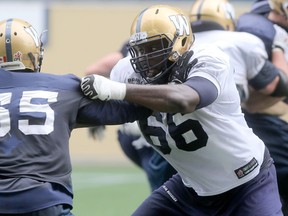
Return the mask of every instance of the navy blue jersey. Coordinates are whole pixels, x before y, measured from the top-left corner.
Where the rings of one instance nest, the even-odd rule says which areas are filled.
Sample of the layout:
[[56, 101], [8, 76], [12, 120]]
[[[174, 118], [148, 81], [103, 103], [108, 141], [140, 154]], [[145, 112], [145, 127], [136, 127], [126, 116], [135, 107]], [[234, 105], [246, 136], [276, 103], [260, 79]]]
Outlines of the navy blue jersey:
[[[68, 144], [71, 132], [75, 127], [86, 126], [93, 126], [105, 124], [121, 124], [128, 121], [131, 122], [141, 118], [146, 118], [150, 111], [147, 109], [125, 102], [115, 101], [103, 102], [99, 100], [93, 101], [85, 97], [82, 93], [80, 87], [80, 79], [73, 75], [52, 75], [41, 73], [29, 73], [11, 72], [0, 69], [0, 187], [0, 213], [14, 213], [28, 211], [27, 206], [23, 206], [23, 210], [15, 209], [20, 207], [14, 204], [15, 208], [7, 209], [7, 194], [21, 194], [26, 191], [33, 190], [47, 191], [56, 189], [42, 184], [46, 182], [52, 183], [53, 187], [59, 187], [56, 192], [62, 191], [70, 197], [73, 197], [71, 181], [71, 167]], [[35, 203], [34, 205], [30, 198], [29, 202], [35, 207]]]
[[262, 40], [265, 45], [265, 48], [269, 57], [269, 59], [271, 59], [271, 55], [273, 42], [276, 32], [272, 22], [265, 17], [261, 15], [252, 13], [245, 13], [239, 17], [237, 22], [236, 29], [237, 31], [246, 32], [250, 33], [258, 37]]

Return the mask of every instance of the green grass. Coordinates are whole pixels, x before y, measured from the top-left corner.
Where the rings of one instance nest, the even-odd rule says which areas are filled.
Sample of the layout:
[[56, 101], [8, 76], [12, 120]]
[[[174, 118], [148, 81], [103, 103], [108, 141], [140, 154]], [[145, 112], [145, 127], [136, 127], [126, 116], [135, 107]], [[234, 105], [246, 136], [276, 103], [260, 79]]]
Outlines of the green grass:
[[72, 177], [74, 193], [74, 207], [72, 211], [75, 216], [129, 216], [141, 203], [150, 193], [150, 189], [148, 183], [145, 173], [140, 169], [134, 166], [121, 166], [117, 167], [105, 166], [100, 167], [94, 166], [74, 166]]

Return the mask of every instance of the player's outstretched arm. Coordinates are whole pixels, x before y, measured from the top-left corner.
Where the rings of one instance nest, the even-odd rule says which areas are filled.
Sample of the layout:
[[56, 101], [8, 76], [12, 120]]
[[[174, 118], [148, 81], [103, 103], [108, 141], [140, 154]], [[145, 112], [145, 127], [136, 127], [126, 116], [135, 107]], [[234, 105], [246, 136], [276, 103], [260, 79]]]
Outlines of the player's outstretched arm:
[[153, 110], [163, 112], [188, 113], [194, 111], [199, 102], [199, 96], [197, 92], [188, 86], [183, 84], [152, 85], [144, 85], [126, 84], [112, 81], [102, 76], [96, 75], [90, 75], [83, 78], [82, 77], [81, 88], [85, 95], [92, 99], [99, 99], [103, 101], [112, 99], [121, 100], [126, 100], [130, 102], [139, 104], [147, 107]]
[[168, 84], [166, 85], [127, 85], [127, 90], [125, 100], [145, 106], [153, 110], [161, 112], [184, 113], [189, 113], [194, 111], [199, 102], [199, 97], [197, 92], [188, 86], [183, 84]]

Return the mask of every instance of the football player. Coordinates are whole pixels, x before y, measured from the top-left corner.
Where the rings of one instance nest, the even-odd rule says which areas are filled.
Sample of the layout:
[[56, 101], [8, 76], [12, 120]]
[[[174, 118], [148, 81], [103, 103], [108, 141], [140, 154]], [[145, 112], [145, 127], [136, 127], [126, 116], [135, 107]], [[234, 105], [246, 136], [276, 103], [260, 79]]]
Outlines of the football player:
[[266, 103], [254, 104], [253, 109], [262, 110], [284, 98], [279, 96], [288, 96], [288, 88], [285, 93], [286, 88], [281, 84], [287, 80], [282, 80], [285, 74], [274, 66], [269, 59], [263, 43], [259, 38], [252, 34], [244, 32], [234, 32], [236, 22], [234, 8], [227, 0], [216, 0], [212, 2], [205, 0], [196, 0], [191, 9], [189, 14], [192, 27], [195, 37], [195, 43], [211, 43], [217, 46], [227, 54], [230, 58], [231, 64], [234, 68], [234, 78], [243, 103], [246, 102], [249, 97], [249, 87], [264, 95], [274, 95], [279, 97], [269, 97], [270, 100], [266, 100]]
[[125, 100], [146, 106], [154, 110], [154, 114], [145, 120], [139, 120], [140, 128], [145, 138], [178, 172], [161, 187], [153, 192], [132, 215], [169, 215], [173, 216], [198, 215], [282, 215], [275, 170], [272, 160], [264, 144], [252, 131], [246, 124], [240, 105], [240, 98], [234, 81], [233, 72], [228, 56], [216, 46], [193, 44], [194, 40], [193, 34], [188, 17], [179, 9], [166, 5], [154, 5], [143, 10], [134, 20], [131, 27], [131, 36], [129, 42], [129, 51], [131, 55], [119, 61], [112, 71], [111, 75], [120, 73], [118, 83], [101, 76], [91, 75], [83, 78], [81, 85], [83, 92], [93, 99], [108, 100], [112, 99]]
[[[288, 35], [287, 37], [288, 23], [287, 19], [288, 11], [288, 0], [278, 0], [260, 1], [258, 0], [253, 3], [251, 11], [240, 16], [237, 23], [237, 30], [251, 33], [259, 37], [264, 42], [266, 50], [270, 60], [279, 68], [284, 72], [286, 72], [286, 76], [283, 76], [283, 80], [287, 80], [288, 68], [287, 60], [288, 46]], [[253, 130], [264, 142], [269, 149], [275, 163], [277, 175], [279, 190], [282, 201], [284, 214], [288, 215], [288, 150], [288, 127], [287, 118], [288, 110], [287, 99], [264, 110], [260, 110], [254, 113], [249, 110], [245, 109], [245, 117], [248, 124]], [[258, 99], [258, 94], [253, 93], [256, 95], [252, 95], [250, 103], [253, 109], [253, 102]], [[283, 81], [283, 87], [287, 89], [287, 84]], [[262, 100], [264, 104], [266, 100]]]
[[0, 120], [1, 124], [0, 135], [0, 215], [35, 216], [42, 216], [71, 215], [73, 193], [71, 179], [71, 165], [69, 153], [69, 138], [73, 129], [77, 127], [113, 124], [122, 124], [128, 121], [132, 122], [140, 118], [145, 118], [152, 112], [146, 109], [118, 101], [112, 101], [108, 103], [90, 100], [83, 95], [80, 89], [80, 79], [73, 75], [53, 75], [46, 73], [39, 73], [43, 58], [43, 51], [42, 43], [32, 25], [20, 19], [8, 19], [0, 22]]

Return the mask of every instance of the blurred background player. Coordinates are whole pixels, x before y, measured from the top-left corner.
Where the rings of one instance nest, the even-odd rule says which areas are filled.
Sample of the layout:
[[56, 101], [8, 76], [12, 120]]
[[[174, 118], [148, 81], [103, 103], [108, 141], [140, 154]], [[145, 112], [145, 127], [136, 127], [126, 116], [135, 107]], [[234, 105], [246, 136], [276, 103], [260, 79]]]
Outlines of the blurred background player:
[[[151, 191], [155, 190], [160, 186], [174, 174], [176, 173], [175, 169], [156, 151], [149, 145], [142, 135], [137, 123], [138, 122], [132, 123], [126, 123], [119, 127], [117, 131], [117, 138], [121, 148], [124, 153], [130, 160], [144, 171], [147, 177]], [[94, 63], [87, 67], [85, 74], [87, 75], [92, 74], [96, 74], [104, 76], [109, 78], [111, 71], [118, 61], [128, 55], [127, 42], [125, 42], [119, 51], [112, 52], [104, 56]], [[101, 126], [99, 127], [93, 127], [89, 128], [89, 134], [92, 138], [96, 139], [100, 139], [103, 134], [106, 126]]]
[[[196, 43], [211, 42], [217, 45], [226, 53], [230, 56], [231, 62], [235, 69], [234, 76], [240, 95], [245, 95], [244, 100], [242, 102], [244, 109], [248, 107], [251, 111], [251, 108], [257, 112], [265, 111], [266, 108], [269, 108], [278, 101], [282, 101], [284, 96], [288, 96], [287, 81], [285, 72], [275, 68], [275, 66], [271, 63], [263, 42], [257, 36], [243, 32], [236, 32], [220, 31], [223, 30], [228, 30], [233, 31], [235, 28], [235, 20], [233, 17], [232, 5], [228, 4], [226, 0], [218, 0], [211, 2], [199, 0], [195, 2], [190, 13], [190, 18], [194, 32], [200, 31], [202, 33], [195, 33]], [[277, 159], [275, 163], [278, 175], [282, 173], [281, 163], [278, 165], [279, 151], [283, 154], [281, 145], [283, 142], [277, 146], [273, 146], [271, 150], [272, 157]], [[282, 189], [284, 182], [278, 181], [282, 186], [279, 190], [281, 194], [287, 194]], [[250, 90], [254, 89], [252, 95], [249, 94], [248, 86]], [[264, 96], [266, 95], [274, 95], [276, 98]], [[257, 97], [255, 99], [255, 93], [257, 93]], [[268, 142], [268, 148], [271, 148]], [[286, 177], [282, 175], [281, 178]], [[261, 126], [259, 123], [259, 129]], [[286, 157], [286, 163], [288, 162]], [[287, 183], [285, 182], [285, 188]]]
[[[253, 107], [257, 99], [258, 101], [258, 94], [255, 92], [250, 93], [250, 99], [249, 106], [244, 108], [245, 117], [248, 124], [253, 130], [264, 142], [269, 149], [275, 163], [277, 174], [279, 190], [282, 201], [284, 214], [288, 216], [288, 131], [287, 117], [288, 111], [287, 99], [274, 105], [265, 110], [258, 110]], [[255, 1], [252, 6], [251, 11], [240, 16], [237, 23], [237, 31], [243, 31], [251, 33], [259, 37], [264, 42], [266, 50], [270, 60], [280, 69], [284, 72], [283, 80], [287, 79], [288, 70], [287, 57], [288, 38], [287, 34], [288, 26], [287, 14], [288, 8], [288, 1], [280, 0], [271, 0], [267, 1]], [[284, 81], [283, 86], [287, 88], [287, 85]], [[261, 101], [265, 104], [265, 99]]]
[[[0, 155], [0, 215], [35, 216], [72, 216], [73, 196], [71, 177], [72, 170], [69, 149], [69, 140], [72, 130], [78, 127], [111, 124], [121, 124], [128, 121], [132, 122], [140, 117], [144, 118], [150, 114], [149, 110], [132, 105], [111, 101], [112, 103], [88, 100], [82, 93], [80, 89], [80, 79], [73, 75], [53, 75], [40, 72], [44, 52], [41, 41], [33, 27], [29, 23], [19, 19], [8, 19], [0, 22], [0, 102], [1, 106]], [[138, 113], [132, 112], [139, 109]]]
[[[263, 95], [271, 94], [274, 91], [276, 83], [281, 84], [281, 82], [278, 82], [279, 78], [283, 78], [283, 72], [277, 69], [271, 64], [266, 52], [263, 42], [257, 37], [251, 34], [236, 32], [224, 32], [218, 30], [223, 30], [234, 31], [236, 22], [234, 15], [234, 7], [227, 1], [215, 1], [211, 2], [205, 1], [196, 1], [190, 12], [190, 18], [194, 32], [201, 32], [196, 34], [196, 42], [204, 43], [213, 42], [229, 55], [236, 70], [235, 77], [239, 92], [244, 99], [249, 97], [248, 85], [258, 92], [257, 102], [262, 102], [260, 103], [255, 103], [255, 98], [253, 98], [253, 109], [258, 111], [263, 109], [269, 107], [276, 102], [283, 99], [279, 96], [285, 96], [285, 92], [280, 93], [280, 95], [273, 98], [264, 96], [265, 100], [263, 102]], [[274, 71], [281, 74], [275, 80], [275, 72]], [[247, 99], [243, 105], [247, 108]], [[262, 89], [265, 85], [267, 85], [266, 88]], [[244, 80], [245, 74], [247, 80]]]
[[[190, 19], [195, 38], [195, 43], [205, 44], [207, 43], [215, 45], [227, 54], [230, 58], [231, 65], [235, 68], [234, 77], [242, 101], [246, 101], [249, 97], [249, 87], [263, 95], [273, 95], [275, 91], [279, 91], [278, 87], [281, 83], [282, 72], [273, 65], [269, 60], [263, 42], [257, 37], [251, 34], [244, 32], [235, 32], [235, 21], [236, 23], [234, 8], [227, 0], [216, 0], [212, 2], [205, 0], [196, 0], [192, 6], [190, 13]], [[260, 109], [264, 109], [283, 99], [279, 96], [288, 96], [288, 92], [282, 91], [278, 97], [272, 97], [264, 103], [257, 105], [258, 110]]]
[[[98, 75], [90, 75], [82, 79], [81, 87], [85, 94], [93, 99], [107, 100], [111, 99], [124, 100], [144, 105], [154, 110], [153, 115], [145, 120], [138, 120], [142, 132], [147, 141], [176, 169], [177, 173], [149, 196], [132, 215], [169, 215], [173, 216], [194, 215], [282, 215], [274, 164], [264, 144], [252, 131], [246, 124], [240, 105], [240, 98], [234, 81], [233, 70], [229, 62], [229, 57], [218, 48], [210, 44], [208, 46], [197, 44], [193, 45], [194, 39], [189, 20], [181, 10], [167, 5], [155, 5], [141, 11], [132, 23], [129, 44], [129, 51], [131, 55], [119, 61], [111, 72], [111, 79], [115, 75], [119, 77], [118, 83]], [[115, 91], [121, 92], [121, 96], [113, 96]]]

